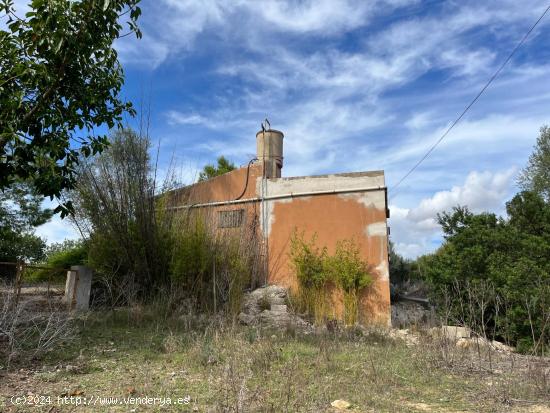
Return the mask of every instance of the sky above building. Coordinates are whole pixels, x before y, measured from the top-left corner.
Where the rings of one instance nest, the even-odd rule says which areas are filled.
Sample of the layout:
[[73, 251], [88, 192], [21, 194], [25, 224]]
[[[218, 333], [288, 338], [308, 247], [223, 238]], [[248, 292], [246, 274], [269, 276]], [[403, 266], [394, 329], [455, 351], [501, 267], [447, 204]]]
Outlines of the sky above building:
[[[128, 36], [115, 43], [126, 74], [124, 96], [150, 117], [150, 133], [154, 146], [160, 146], [160, 171], [175, 168], [182, 183], [193, 182], [202, 166], [223, 155], [238, 164], [245, 164], [255, 155], [255, 134], [264, 118], [285, 135], [283, 176], [306, 175], [384, 169], [390, 198], [392, 240], [401, 254], [412, 257], [434, 250], [442, 241], [435, 214], [461, 203], [476, 211], [504, 212], [505, 203], [516, 192], [515, 177], [525, 164], [543, 124], [550, 124], [550, 15], [544, 19], [489, 89], [424, 163], [395, 190], [394, 185], [429, 149], [487, 81], [548, 5], [546, 0], [453, 1], [381, 0], [346, 0], [289, 1], [142, 0], [142, 40]], [[37, 231], [51, 242], [76, 235], [68, 223], [57, 218]]]

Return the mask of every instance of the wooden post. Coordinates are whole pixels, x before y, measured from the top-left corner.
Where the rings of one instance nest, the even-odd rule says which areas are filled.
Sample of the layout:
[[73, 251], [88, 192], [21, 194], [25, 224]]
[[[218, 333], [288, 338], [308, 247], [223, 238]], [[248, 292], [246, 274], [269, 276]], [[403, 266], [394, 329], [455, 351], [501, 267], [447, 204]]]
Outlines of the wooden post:
[[214, 309], [214, 313], [215, 315], [217, 311], [217, 307], [216, 288], [216, 261], [214, 256], [213, 269], [213, 301]]
[[16, 276], [14, 288], [15, 296], [15, 301], [16, 305], [18, 304], [21, 292], [21, 287], [24, 268], [25, 265], [24, 262], [19, 260], [16, 265]]

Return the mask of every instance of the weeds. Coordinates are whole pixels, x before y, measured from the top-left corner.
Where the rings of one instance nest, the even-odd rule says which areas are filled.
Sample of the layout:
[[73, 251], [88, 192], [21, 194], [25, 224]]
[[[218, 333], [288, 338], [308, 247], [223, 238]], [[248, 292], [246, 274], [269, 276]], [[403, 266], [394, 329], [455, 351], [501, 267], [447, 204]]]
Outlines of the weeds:
[[[409, 347], [399, 340], [390, 339], [384, 329], [343, 329], [328, 333], [290, 336], [281, 332], [237, 327], [228, 319], [195, 317], [195, 321], [182, 323], [178, 314], [162, 320], [153, 314], [158, 309], [140, 308], [140, 321], [137, 325], [126, 309], [91, 315], [81, 326], [79, 337], [67, 346], [48, 353], [47, 363], [55, 365], [73, 365], [78, 367], [78, 385], [86, 390], [87, 395], [125, 395], [131, 387], [137, 397], [151, 395], [171, 397], [192, 396], [191, 410], [210, 412], [300, 412], [327, 411], [332, 401], [338, 399], [349, 401], [357, 411], [404, 412], [419, 411], [413, 403], [422, 402], [434, 411], [468, 411], [491, 412], [504, 410], [509, 404], [518, 405], [526, 400], [542, 404], [546, 398], [539, 371], [548, 368], [548, 364], [530, 365], [525, 356], [515, 356], [512, 368], [507, 354], [493, 355], [493, 373], [472, 364], [469, 369], [460, 365], [468, 360], [465, 355], [454, 357], [454, 365], [442, 364], [437, 349], [439, 342], [426, 334], [420, 345]], [[33, 388], [45, 394], [63, 392], [66, 386], [66, 368], [59, 370], [49, 368], [29, 379]], [[476, 363], [477, 352], [470, 351], [471, 362]], [[464, 349], [448, 347], [448, 351], [459, 353]], [[3, 381], [0, 390], [7, 384]]]
[[304, 238], [304, 234], [296, 231], [292, 234], [290, 255], [299, 283], [299, 290], [297, 300], [297, 304], [300, 309], [313, 316], [317, 325], [337, 317], [333, 306], [331, 292], [335, 288], [343, 293], [344, 323], [349, 326], [356, 323], [358, 316], [358, 296], [361, 291], [372, 283], [371, 268], [360, 256], [359, 247], [354, 240], [341, 240], [336, 243], [335, 253], [329, 256], [327, 247], [320, 248], [316, 244], [316, 238], [315, 234], [308, 242]]
[[35, 309], [30, 310], [27, 303], [17, 299], [12, 286], [0, 285], [0, 363], [8, 367], [15, 361], [20, 361], [30, 358], [40, 357], [62, 343], [75, 337], [74, 325], [68, 314], [52, 305], [47, 306], [37, 313]]
[[221, 311], [234, 317], [240, 312], [243, 292], [247, 288], [254, 287], [263, 276], [262, 266], [257, 264], [261, 257], [261, 250], [259, 241], [250, 228], [244, 228], [240, 234], [219, 234], [212, 226], [212, 221], [208, 215], [196, 214], [192, 217], [182, 216], [174, 221], [172, 232], [174, 237], [171, 256], [170, 271], [173, 284], [186, 292], [187, 297], [191, 299], [196, 310], [213, 313]]

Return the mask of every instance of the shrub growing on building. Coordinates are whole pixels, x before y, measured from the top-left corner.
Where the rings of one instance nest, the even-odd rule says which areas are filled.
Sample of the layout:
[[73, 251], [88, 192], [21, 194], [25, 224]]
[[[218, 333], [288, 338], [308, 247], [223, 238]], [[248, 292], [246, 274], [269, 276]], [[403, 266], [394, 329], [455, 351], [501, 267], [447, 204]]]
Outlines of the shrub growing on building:
[[316, 234], [310, 240], [306, 240], [303, 233], [299, 233], [296, 229], [291, 237], [290, 252], [291, 261], [297, 277], [300, 289], [297, 297], [298, 303], [298, 307], [303, 311], [313, 316], [316, 323], [320, 323], [333, 315], [327, 314], [331, 307], [328, 303], [328, 294], [327, 290], [330, 279], [325, 265], [327, 254], [327, 247], [319, 248], [316, 244]]
[[324, 287], [329, 279], [329, 274], [327, 273], [325, 265], [328, 253], [326, 247], [320, 248], [316, 245], [316, 234], [308, 241], [304, 239], [304, 234], [295, 231], [291, 238], [291, 248], [290, 252], [292, 261], [294, 266], [299, 283], [306, 288], [319, 288]]
[[358, 297], [360, 292], [372, 283], [371, 271], [369, 265], [361, 259], [359, 247], [355, 241], [351, 239], [338, 241], [333, 255], [328, 254], [328, 250], [325, 246], [321, 248], [316, 245], [316, 234], [309, 241], [304, 239], [304, 234], [295, 231], [291, 238], [290, 256], [299, 284], [299, 303], [303, 309], [313, 316], [317, 323], [324, 321], [328, 318], [334, 318], [336, 314], [329, 314], [331, 309], [329, 293], [332, 287], [340, 289], [344, 297], [344, 322], [348, 325], [352, 325], [356, 322], [358, 313]]
[[111, 137], [109, 149], [81, 164], [77, 188], [70, 194], [75, 208], [74, 222], [88, 240], [88, 261], [103, 281], [107, 290], [122, 298], [119, 302], [127, 302], [137, 299], [146, 299], [168, 284], [168, 253], [170, 249], [169, 220], [165, 219], [163, 209], [158, 207], [156, 173], [149, 156], [150, 143], [148, 137], [129, 129], [115, 131]]
[[155, 169], [149, 155], [149, 138], [132, 130], [127, 129], [113, 133], [110, 148], [81, 165], [77, 189], [72, 194], [75, 213], [73, 219], [87, 239], [88, 256], [87, 263], [95, 270], [101, 285], [101, 296], [112, 305], [158, 301], [159, 296], [170, 297], [164, 303], [179, 304], [190, 298], [196, 309], [202, 311], [227, 310], [233, 314], [239, 310], [242, 290], [257, 278], [259, 249], [254, 238], [242, 235], [217, 234], [210, 227], [213, 217], [201, 216], [198, 212], [186, 210], [175, 212], [166, 210], [167, 197], [163, 196], [176, 185], [169, 180], [157, 185]]
[[332, 280], [343, 292], [344, 300], [344, 320], [347, 325], [352, 325], [356, 323], [358, 312], [358, 293], [371, 284], [372, 278], [368, 264], [361, 259], [358, 244], [352, 239], [337, 241], [335, 254], [331, 256], [327, 256], [324, 264], [325, 270], [328, 274], [328, 279]]

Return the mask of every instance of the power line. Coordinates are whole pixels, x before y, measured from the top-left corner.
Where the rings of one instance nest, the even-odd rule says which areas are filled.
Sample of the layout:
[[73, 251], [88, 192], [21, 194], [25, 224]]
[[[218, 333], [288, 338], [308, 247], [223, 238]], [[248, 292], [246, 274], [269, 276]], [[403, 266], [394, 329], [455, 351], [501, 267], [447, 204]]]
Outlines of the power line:
[[[430, 148], [426, 153], [390, 190], [395, 190], [408, 176], [412, 174], [417, 167], [426, 159], [464, 116], [477, 101], [485, 91], [498, 76], [518, 50], [524, 43], [528, 37], [544, 17], [550, 9], [550, 4], [526, 33], [521, 40], [515, 47], [507, 58], [475, 97], [435, 143]], [[392, 199], [400, 192], [398, 192], [389, 198]]]

